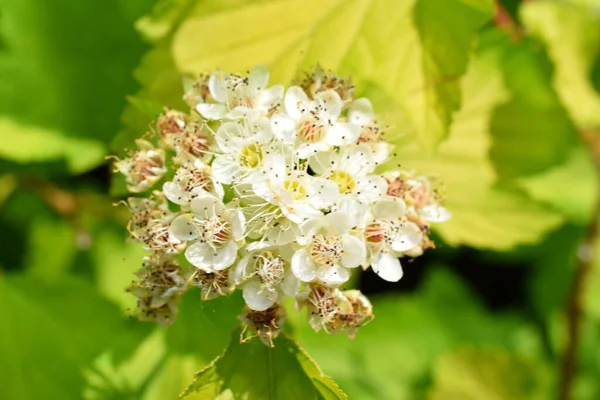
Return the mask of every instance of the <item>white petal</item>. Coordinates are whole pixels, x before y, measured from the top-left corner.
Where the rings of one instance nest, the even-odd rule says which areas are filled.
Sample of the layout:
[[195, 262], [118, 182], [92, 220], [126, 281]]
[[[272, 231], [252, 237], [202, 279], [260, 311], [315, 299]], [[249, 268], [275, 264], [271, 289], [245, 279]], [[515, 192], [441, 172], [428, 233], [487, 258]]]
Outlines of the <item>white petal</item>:
[[263, 199], [272, 204], [277, 204], [275, 192], [272, 190], [270, 182], [266, 181], [260, 181], [252, 183], [252, 191], [258, 196]]
[[273, 133], [276, 138], [287, 144], [293, 144], [296, 139], [296, 128], [295, 121], [287, 115], [283, 114], [275, 114], [271, 119], [271, 128]]
[[371, 146], [372, 147], [374, 159], [377, 164], [381, 164], [387, 160], [388, 159], [391, 147], [389, 143], [383, 142], [378, 142]]
[[350, 275], [349, 271], [345, 268], [337, 264], [333, 265], [333, 266], [325, 268], [322, 267], [318, 269], [318, 273], [317, 274], [319, 279], [326, 284], [331, 285], [340, 285], [344, 283], [349, 279]]
[[205, 118], [211, 120], [218, 120], [223, 119], [226, 115], [228, 111], [227, 107], [223, 104], [200, 103], [196, 106], [196, 110]]
[[[251, 280], [244, 286], [243, 291], [243, 297], [246, 303], [250, 309], [257, 311], [263, 311], [267, 309], [273, 305], [275, 300], [272, 296], [272, 292], [261, 288], [261, 284], [259, 281]], [[275, 296], [276, 299], [276, 293]]]
[[360, 195], [358, 195], [359, 200], [366, 203], [370, 203], [386, 195], [388, 189], [388, 185], [387, 181], [383, 178], [379, 176], [375, 175], [371, 175], [360, 179], [357, 181], [356, 192], [360, 192]]
[[192, 240], [198, 237], [199, 233], [198, 229], [193, 222], [193, 216], [189, 214], [184, 214], [175, 218], [171, 223], [169, 230], [169, 234], [175, 238], [181, 241], [185, 241]]
[[328, 128], [326, 138], [328, 143], [335, 146], [341, 146], [350, 144], [354, 143], [358, 140], [360, 133], [360, 129], [358, 126], [348, 123], [335, 123]]
[[216, 254], [213, 253], [214, 257], [212, 262], [214, 270], [221, 270], [225, 269], [229, 267], [234, 263], [237, 256], [237, 246], [234, 241], [229, 241], [226, 246], [217, 250]]
[[192, 211], [199, 216], [204, 219], [216, 215], [221, 215], [223, 211], [224, 207], [222, 202], [215, 197], [209, 194], [204, 194], [206, 195], [201, 195], [195, 198], [191, 201], [190, 206]]
[[303, 246], [308, 244], [311, 240], [312, 236], [316, 234], [320, 230], [326, 226], [326, 219], [322, 216], [318, 218], [313, 218], [305, 221], [299, 226], [301, 234], [298, 238], [298, 244]]
[[315, 155], [319, 152], [328, 151], [332, 151], [333, 147], [325, 141], [313, 143], [303, 143], [298, 146], [296, 150], [296, 154], [298, 158], [302, 159], [306, 159], [311, 156]]
[[301, 282], [289, 271], [285, 276], [281, 284], [281, 289], [287, 296], [294, 297], [299, 293], [300, 289]]
[[427, 206], [421, 207], [418, 211], [421, 218], [428, 222], [432, 222], [437, 223], [446, 221], [450, 219], [451, 215], [449, 211], [444, 207], [436, 204], [432, 204]]
[[400, 262], [397, 258], [392, 255], [388, 253], [381, 253], [372, 266], [373, 271], [377, 274], [383, 279], [389, 282], [396, 282], [400, 280], [403, 275], [403, 271]]
[[323, 175], [330, 171], [332, 167], [332, 162], [334, 162], [337, 155], [336, 153], [328, 152], [319, 152], [309, 157], [309, 166], [315, 173], [319, 175]]
[[363, 240], [357, 237], [349, 235], [344, 235], [342, 238], [343, 255], [341, 261], [344, 267], [349, 268], [354, 268], [364, 264], [366, 257], [366, 246]]
[[211, 95], [217, 102], [222, 103], [226, 103], [228, 100], [228, 91], [226, 85], [226, 79], [229, 75], [221, 71], [217, 71], [210, 75], [209, 79], [208, 84], [209, 91]]
[[265, 144], [272, 140], [273, 134], [271, 130], [271, 123], [269, 118], [263, 116], [257, 117], [255, 116], [250, 120], [248, 122], [250, 126], [250, 130], [252, 135], [252, 140], [260, 144]]
[[312, 105], [303, 89], [297, 86], [290, 86], [284, 96], [284, 107], [288, 115], [295, 120], [299, 120], [305, 111], [306, 112], [310, 107]]
[[260, 92], [256, 100], [255, 106], [260, 110], [267, 111], [276, 106], [280, 103], [283, 98], [284, 92], [284, 87], [281, 85], [275, 85], [270, 88]]
[[250, 70], [249, 74], [248, 83], [248, 87], [252, 93], [257, 91], [266, 89], [269, 79], [269, 70], [264, 64], [260, 64], [255, 66]]
[[214, 193], [220, 201], [222, 201], [224, 196], [224, 190], [222, 185], [218, 182], [215, 182], [213, 179], [214, 189]]
[[318, 93], [315, 97], [317, 101], [321, 102], [328, 116], [329, 116], [333, 119], [337, 119], [341, 113], [343, 105], [343, 102], [339, 95], [334, 89], [329, 89]]
[[335, 211], [328, 214], [324, 217], [325, 221], [328, 226], [329, 233], [338, 236], [348, 233], [353, 227], [353, 220], [352, 216], [346, 213], [339, 211]]
[[282, 221], [278, 221], [278, 225], [274, 227], [268, 232], [267, 236], [267, 240], [272, 243], [278, 245], [282, 246], [290, 243], [296, 241], [297, 236], [300, 234], [299, 229], [296, 224], [286, 219]]
[[242, 211], [236, 209], [234, 210], [228, 210], [228, 219], [231, 225], [233, 238], [237, 241], [243, 239], [245, 231], [246, 219]]
[[185, 254], [186, 259], [195, 267], [211, 272], [213, 269], [214, 250], [206, 243], [200, 243], [198, 242], [191, 245], [186, 249]]
[[163, 191], [167, 199], [176, 204], [181, 205], [185, 205], [189, 203], [189, 194], [183, 190], [180, 186], [171, 181], [163, 183]]
[[362, 144], [346, 147], [340, 152], [338, 165], [337, 168], [346, 172], [353, 176], [356, 179], [366, 176], [368, 173], [372, 172], [376, 165], [371, 148], [367, 144], [361, 143]]
[[387, 196], [379, 200], [374, 203], [372, 207], [372, 212], [375, 218], [387, 220], [393, 220], [401, 218], [405, 214], [406, 210], [406, 206], [403, 200], [395, 197]]
[[328, 207], [334, 204], [339, 199], [339, 189], [336, 183], [327, 179], [313, 177], [307, 187], [307, 194], [310, 199], [310, 203], [316, 208], [320, 209]]
[[303, 222], [305, 219], [321, 217], [323, 215], [322, 212], [317, 209], [312, 205], [307, 203], [296, 203], [291, 207], [282, 207], [282, 211], [287, 218], [291, 221], [298, 224]]
[[247, 254], [239, 261], [230, 273], [233, 275], [233, 280], [236, 286], [243, 283], [246, 277], [250, 275], [250, 271], [248, 271], [249, 263], [253, 256], [252, 254]]
[[360, 126], [368, 124], [373, 120], [374, 113], [373, 108], [371, 103], [368, 99], [364, 98], [357, 99], [350, 105], [349, 110], [348, 118], [351, 123], [355, 124]]
[[212, 164], [212, 171], [214, 179], [218, 182], [229, 184], [239, 179], [242, 174], [242, 169], [237, 161], [227, 156], [217, 155], [214, 160]]
[[301, 281], [305, 282], [309, 282], [315, 279], [317, 275], [317, 271], [315, 265], [310, 257], [308, 253], [305, 249], [301, 249], [295, 252], [291, 260], [291, 268], [294, 275]]
[[218, 128], [215, 135], [215, 139], [221, 150], [226, 154], [241, 149], [244, 145], [243, 139], [245, 139], [246, 135], [239, 123], [235, 122], [225, 122]]
[[340, 199], [337, 205], [336, 210], [347, 214], [351, 216], [352, 222], [353, 227], [360, 225], [363, 221], [366, 214], [368, 210], [368, 205], [360, 202], [352, 197], [345, 197]]
[[409, 250], [414, 248], [418, 246], [421, 242], [422, 237], [422, 233], [419, 227], [415, 224], [411, 222], [403, 222], [401, 229], [395, 236], [392, 242], [391, 246], [394, 251], [401, 252]]
[[237, 106], [230, 111], [226, 114], [226, 118], [233, 120], [238, 120], [243, 118], [247, 118], [251, 117], [255, 114], [255, 110], [252, 109], [247, 107], [241, 106]]

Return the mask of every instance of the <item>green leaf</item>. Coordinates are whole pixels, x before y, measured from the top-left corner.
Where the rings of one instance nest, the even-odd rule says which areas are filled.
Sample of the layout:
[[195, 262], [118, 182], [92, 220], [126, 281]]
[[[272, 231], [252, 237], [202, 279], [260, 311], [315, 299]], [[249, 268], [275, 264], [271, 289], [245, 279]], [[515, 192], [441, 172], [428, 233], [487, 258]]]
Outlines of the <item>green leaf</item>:
[[554, 86], [573, 119], [580, 128], [600, 125], [600, 95], [595, 90], [591, 81], [592, 68], [600, 49], [600, 35], [599, 24], [596, 17], [587, 7], [574, 5], [567, 2], [538, 1], [524, 4], [520, 13], [521, 20], [530, 33], [541, 40], [546, 47], [556, 69], [553, 81]]
[[563, 312], [568, 292], [573, 278], [574, 264], [576, 260], [575, 255], [584, 235], [584, 228], [568, 225], [549, 235], [545, 241], [537, 245], [536, 260], [532, 263], [531, 277], [528, 281], [528, 295], [534, 310], [546, 323], [555, 315]]
[[[589, 150], [582, 145], [572, 149], [567, 160], [564, 164], [555, 167], [541, 174], [519, 179], [516, 183], [525, 190], [532, 199], [548, 204], [559, 210], [571, 221], [578, 224], [585, 225], [591, 220], [595, 201], [595, 197], [598, 192], [594, 162]], [[562, 189], [557, 190], [558, 186]]]
[[390, 295], [371, 298], [376, 318], [372, 323], [360, 329], [354, 341], [340, 335], [330, 336], [322, 332], [315, 334], [305, 321], [306, 316], [297, 313], [291, 314], [290, 318], [294, 324], [296, 337], [324, 370], [336, 381], [351, 398], [370, 400], [383, 399], [415, 399], [427, 387], [431, 370], [438, 356], [463, 344], [491, 345], [504, 347], [528, 356], [540, 354], [540, 345], [532, 327], [520, 317], [506, 313], [491, 315], [482, 307], [479, 299], [472, 295], [459, 279], [444, 269], [435, 268], [428, 274], [421, 290], [411, 295], [398, 296]]
[[25, 253], [25, 264], [28, 268], [27, 273], [48, 280], [56, 282], [64, 277], [66, 273], [72, 265], [77, 251], [76, 234], [72, 226], [67, 221], [52, 213], [39, 210], [43, 212], [36, 212], [36, 218], [32, 221], [29, 230], [28, 247]]
[[44, 161], [50, 159], [66, 158], [71, 172], [78, 173], [92, 168], [102, 162], [106, 149], [102, 142], [112, 137], [120, 127], [118, 117], [124, 105], [124, 95], [136, 89], [131, 73], [145, 47], [133, 29], [132, 22], [150, 4], [150, 0], [132, 0], [124, 4], [117, 0], [109, 0], [101, 3], [57, 0], [50, 3], [42, 0], [2, 1], [0, 25], [1, 39], [5, 46], [0, 51], [0, 72], [3, 82], [0, 92], [1, 132], [6, 135], [0, 156], [18, 162]]
[[508, 100], [494, 111], [490, 124], [490, 129], [493, 139], [490, 155], [497, 171], [501, 178], [514, 178], [537, 173], [564, 162], [577, 139], [577, 131], [554, 90], [551, 82], [552, 68], [545, 54], [531, 40], [525, 40], [516, 44], [510, 42], [506, 35], [497, 39], [497, 45], [503, 53], [501, 64], [504, 82], [510, 94]]
[[[189, 107], [182, 101], [183, 93], [182, 75], [175, 64], [172, 52], [173, 33], [185, 19], [200, 15], [205, 16], [235, 8], [252, 2], [245, 0], [225, 0], [217, 2], [210, 2], [195, 0], [162, 0], [156, 2], [150, 13], [137, 21], [136, 28], [145, 36], [154, 43], [154, 47], [143, 56], [139, 65], [135, 70], [134, 75], [141, 88], [135, 95], [130, 97], [121, 117], [125, 127], [111, 143], [111, 148], [118, 150], [133, 146], [133, 141], [147, 131], [149, 126], [156, 116], [162, 111], [164, 107], [185, 110]], [[114, 192], [122, 194], [119, 190]]]
[[446, 242], [452, 245], [466, 244], [473, 247], [500, 250], [506, 250], [523, 243], [534, 243], [544, 234], [562, 223], [562, 215], [528, 198], [525, 194], [509, 184], [502, 186], [497, 185], [498, 176], [488, 156], [492, 143], [489, 128], [494, 111], [509, 98], [509, 92], [505, 85], [501, 64], [504, 54], [504, 42], [482, 40], [484, 44], [472, 61], [462, 82], [463, 104], [454, 119], [449, 138], [441, 144], [436, 155], [429, 154], [410, 142], [403, 140], [397, 141], [400, 146], [395, 160], [402, 168], [441, 178], [447, 189], [446, 207], [453, 213], [452, 219], [435, 227]]
[[140, 337], [131, 334], [131, 322], [122, 319], [116, 307], [98, 295], [92, 286], [78, 279], [64, 278], [59, 284], [51, 285], [44, 284], [30, 276], [0, 275], [0, 318], [3, 322], [0, 326], [0, 352], [2, 359], [0, 366], [0, 397], [8, 399], [26, 399], [41, 398], [80, 399], [84, 381], [80, 373], [80, 367], [88, 363], [101, 352], [121, 345], [128, 346], [135, 345]]
[[275, 348], [269, 348], [256, 338], [246, 343], [240, 343], [240, 331], [236, 331], [232, 336], [229, 346], [225, 352], [204, 369], [196, 373], [194, 381], [182, 395], [183, 398], [196, 393], [196, 399], [213, 399], [217, 398], [236, 399], [286, 399], [290, 398], [335, 400], [348, 398], [327, 376], [322, 373], [314, 362], [298, 344], [284, 335], [274, 340]]
[[106, 223], [101, 223], [93, 229], [93, 240], [90, 255], [93, 262], [98, 290], [105, 296], [117, 304], [124, 310], [135, 307], [136, 302], [134, 296], [126, 292], [125, 288], [137, 277], [133, 274], [141, 267], [144, 256], [149, 255], [143, 249], [141, 244], [126, 241], [128, 235], [124, 226]]
[[237, 317], [243, 308], [244, 303], [239, 292], [226, 296], [221, 296], [209, 301], [202, 301], [200, 297], [200, 291], [193, 289], [184, 295], [180, 304], [178, 318], [174, 325], [170, 327], [166, 333], [167, 344], [171, 352], [178, 354], [197, 354], [204, 360], [208, 362], [218, 355], [228, 345], [231, 332], [240, 326], [240, 322]]
[[0, 117], [0, 140], [4, 143], [0, 148], [0, 158], [21, 164], [35, 162], [64, 161], [67, 165], [68, 170], [73, 173], [83, 172], [103, 162], [106, 150], [105, 146], [100, 141], [65, 136], [62, 132], [37, 126], [25, 125], [4, 117]]
[[434, 373], [434, 388], [428, 397], [432, 400], [481, 400], [546, 399], [550, 394], [547, 387], [547, 378], [540, 366], [533, 362], [500, 349], [484, 348], [480, 349], [472, 348], [464, 348], [441, 357], [437, 364]]
[[[256, 4], [251, 4], [215, 14], [194, 16], [187, 19], [175, 34], [173, 44], [173, 58], [181, 71], [194, 74], [220, 68], [233, 71], [243, 71], [258, 63], [268, 63], [272, 69], [272, 81], [284, 83], [299, 75], [297, 71], [312, 67], [318, 63], [341, 74], [351, 74], [359, 89], [371, 85], [379, 86], [397, 105], [394, 112], [405, 114], [420, 141], [430, 146], [436, 144], [446, 135], [451, 116], [460, 103], [459, 77], [464, 73], [475, 31], [492, 16], [493, 2], [486, 0], [436, 2], [431, 0], [416, 0], [400, 3], [390, 0], [361, 1], [317, 0], [280, 0]], [[390, 104], [375, 104], [385, 109]]]

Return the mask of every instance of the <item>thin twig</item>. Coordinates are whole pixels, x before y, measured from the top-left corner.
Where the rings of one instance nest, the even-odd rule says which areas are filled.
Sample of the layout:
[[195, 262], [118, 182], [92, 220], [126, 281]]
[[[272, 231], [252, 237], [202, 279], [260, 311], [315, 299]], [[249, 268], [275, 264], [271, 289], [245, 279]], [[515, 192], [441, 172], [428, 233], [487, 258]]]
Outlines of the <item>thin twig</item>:
[[599, 239], [600, 227], [600, 135], [593, 131], [587, 131], [582, 134], [583, 139], [589, 147], [594, 158], [597, 184], [596, 204], [593, 216], [587, 228], [585, 237], [578, 249], [574, 277], [567, 297], [566, 310], [568, 338], [566, 348], [562, 359], [559, 384], [559, 400], [571, 400], [573, 383], [577, 372], [578, 356], [580, 344], [582, 312], [582, 300], [585, 290], [586, 281], [595, 262], [596, 256], [595, 252], [596, 244]]

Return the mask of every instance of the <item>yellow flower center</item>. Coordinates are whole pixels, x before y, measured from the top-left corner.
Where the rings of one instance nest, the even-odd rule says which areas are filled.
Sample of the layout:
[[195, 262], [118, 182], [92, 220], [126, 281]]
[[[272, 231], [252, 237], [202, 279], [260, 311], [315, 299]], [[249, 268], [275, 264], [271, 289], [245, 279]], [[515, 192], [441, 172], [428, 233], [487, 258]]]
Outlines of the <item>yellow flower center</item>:
[[247, 168], [255, 168], [259, 166], [262, 160], [263, 155], [261, 147], [255, 143], [251, 143], [242, 148], [240, 155], [239, 162], [242, 167]]
[[283, 185], [285, 190], [292, 194], [294, 200], [299, 200], [305, 198], [307, 195], [306, 188], [305, 190], [304, 186], [297, 181], [293, 180], [286, 180]]
[[356, 182], [354, 180], [351, 175], [343, 171], [334, 171], [329, 178], [329, 179], [337, 184], [339, 188], [340, 194], [346, 194], [352, 192], [356, 186]]

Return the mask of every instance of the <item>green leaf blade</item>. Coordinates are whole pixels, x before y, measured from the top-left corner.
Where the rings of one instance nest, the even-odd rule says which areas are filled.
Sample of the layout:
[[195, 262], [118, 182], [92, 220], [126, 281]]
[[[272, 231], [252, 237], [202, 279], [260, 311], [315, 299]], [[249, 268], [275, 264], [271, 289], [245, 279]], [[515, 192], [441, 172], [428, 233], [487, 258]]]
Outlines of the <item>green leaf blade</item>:
[[227, 350], [207, 367], [196, 374], [194, 382], [190, 386], [180, 397], [184, 398], [194, 394], [196, 399], [213, 399], [219, 396], [235, 399], [241, 398], [270, 400], [291, 398], [336, 400], [348, 398], [328, 377], [323, 375], [316, 365], [294, 341], [285, 336], [275, 339], [273, 348], [267, 347], [256, 338], [242, 343], [240, 339], [240, 331], [235, 331]]

